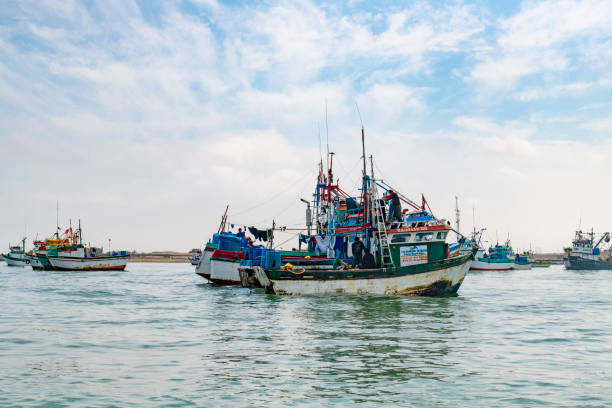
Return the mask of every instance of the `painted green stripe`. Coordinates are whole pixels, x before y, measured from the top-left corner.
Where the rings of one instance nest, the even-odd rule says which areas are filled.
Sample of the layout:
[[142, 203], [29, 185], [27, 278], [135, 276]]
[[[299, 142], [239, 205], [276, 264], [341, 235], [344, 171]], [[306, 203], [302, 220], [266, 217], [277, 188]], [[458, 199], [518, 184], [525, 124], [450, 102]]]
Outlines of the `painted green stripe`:
[[394, 277], [398, 276], [419, 274], [461, 265], [472, 259], [473, 254], [469, 254], [424, 264], [413, 265], [396, 268], [383, 268], [364, 270], [365, 269], [335, 270], [306, 270], [302, 273], [296, 274], [278, 269], [265, 271], [269, 279], [274, 280], [314, 280], [341, 279], [364, 279]]

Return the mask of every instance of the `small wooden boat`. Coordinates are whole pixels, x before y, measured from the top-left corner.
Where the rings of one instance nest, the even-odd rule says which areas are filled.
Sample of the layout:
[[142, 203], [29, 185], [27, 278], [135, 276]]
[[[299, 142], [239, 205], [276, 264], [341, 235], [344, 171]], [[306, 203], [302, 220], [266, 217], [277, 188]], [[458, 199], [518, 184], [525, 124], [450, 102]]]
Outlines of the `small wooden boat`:
[[497, 244], [495, 247], [489, 248], [488, 254], [483, 251], [485, 250], [479, 250], [476, 255], [475, 259], [472, 263], [470, 269], [478, 271], [507, 271], [512, 269], [515, 264], [513, 259], [509, 258], [511, 251], [509, 247]]
[[25, 244], [26, 238], [23, 238], [21, 246], [17, 245], [9, 245], [9, 252], [2, 255], [8, 266], [13, 266], [22, 267], [30, 265], [30, 261], [25, 253]]

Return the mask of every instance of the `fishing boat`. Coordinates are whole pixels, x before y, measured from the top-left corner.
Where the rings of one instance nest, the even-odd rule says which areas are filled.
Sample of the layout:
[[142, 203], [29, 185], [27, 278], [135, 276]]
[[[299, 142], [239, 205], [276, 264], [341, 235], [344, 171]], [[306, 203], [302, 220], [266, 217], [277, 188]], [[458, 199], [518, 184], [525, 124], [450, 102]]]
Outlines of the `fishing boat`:
[[87, 247], [82, 244], [82, 231], [79, 220], [79, 225], [77, 230], [73, 231], [72, 227], [66, 230], [65, 234], [67, 238], [58, 238], [56, 242], [49, 239], [50, 243], [36, 251], [36, 255], [45, 269], [68, 271], [97, 271], [124, 270], [131, 255], [126, 251], [111, 251], [104, 253], [102, 248]]
[[44, 270], [43, 266], [38, 257], [33, 250], [29, 252], [25, 254], [25, 255], [28, 261], [29, 259], [29, 264], [32, 268], [34, 270]]
[[534, 260], [532, 263], [532, 267], [537, 268], [546, 268], [550, 267], [551, 263], [547, 261], [539, 260]]
[[[361, 194], [359, 198], [349, 196], [335, 184], [332, 171], [333, 153], [327, 155], [328, 174], [325, 178], [320, 164], [319, 179], [312, 204], [315, 210], [316, 233], [306, 237], [309, 242], [316, 241], [321, 258], [301, 257], [289, 262], [283, 260], [281, 251], [273, 249], [264, 249], [259, 261], [243, 261], [239, 269], [244, 286], [255, 282], [269, 292], [282, 295], [304, 295], [344, 293], [357, 294], [425, 296], [446, 296], [456, 294], [468, 271], [477, 248], [472, 248], [471, 253], [451, 255], [446, 239], [451, 227], [448, 221], [434, 217], [424, 197], [420, 206], [387, 184], [384, 180], [375, 178], [373, 160], [370, 155], [370, 174], [366, 170], [364, 134], [362, 129], [363, 165]], [[301, 200], [307, 203], [306, 220], [307, 228], [313, 225], [309, 201]], [[402, 202], [412, 207], [412, 211], [400, 211]], [[388, 213], [381, 192], [391, 201]], [[362, 245], [366, 252], [360, 263], [355, 262], [359, 257]], [[350, 254], [353, 246], [358, 247], [359, 254]]]
[[202, 257], [202, 251], [198, 249], [196, 252], [196, 250], [192, 251], [194, 254], [193, 256], [189, 257], [189, 259], [188, 259], [191, 264], [191, 265], [196, 266], [199, 264]]
[[17, 266], [21, 267], [30, 265], [30, 261], [25, 253], [25, 243], [26, 239], [25, 236], [22, 240], [21, 246], [17, 245], [9, 245], [9, 252], [2, 255], [8, 266]]
[[[591, 232], [576, 231], [575, 237], [572, 243], [572, 247], [565, 248], [564, 264], [567, 270], [612, 270], [612, 255], [609, 247], [607, 251], [602, 251], [601, 247], [603, 243], [610, 243], [610, 233], [606, 232], [602, 234], [595, 234], [592, 229]], [[607, 256], [603, 256], [603, 252], [607, 252]]]
[[208, 242], [206, 245], [204, 250], [196, 267], [195, 273], [208, 280], [210, 280], [211, 260], [211, 256], [215, 249], [218, 249], [218, 243]]
[[532, 263], [529, 258], [529, 253], [518, 254], [518, 252], [515, 256], [514, 263], [512, 266], [512, 269], [517, 270], [530, 270], [532, 267]]
[[512, 250], [509, 245], [501, 245], [498, 243], [493, 247], [489, 248], [488, 253], [481, 249], [479, 249], [474, 260], [471, 265], [470, 269], [478, 271], [506, 271], [510, 270], [514, 267], [515, 263], [514, 259], [511, 257], [512, 253]]

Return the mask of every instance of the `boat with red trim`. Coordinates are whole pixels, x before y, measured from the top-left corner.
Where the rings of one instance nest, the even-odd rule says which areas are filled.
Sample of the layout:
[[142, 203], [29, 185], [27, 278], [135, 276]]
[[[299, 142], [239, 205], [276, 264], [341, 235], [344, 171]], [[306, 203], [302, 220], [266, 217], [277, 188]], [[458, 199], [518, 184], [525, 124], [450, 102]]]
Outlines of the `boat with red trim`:
[[102, 248], [86, 247], [82, 242], [82, 231], [79, 219], [79, 224], [77, 230], [73, 230], [72, 226], [66, 230], [63, 237], [56, 234], [57, 239], [52, 239], [46, 240], [45, 245], [40, 245], [35, 252], [37, 257], [45, 269], [67, 271], [99, 271], [124, 270], [128, 262], [130, 255], [128, 251], [111, 251], [104, 253]]
[[[345, 293], [362, 293], [380, 295], [443, 296], [456, 294], [469, 269], [477, 248], [472, 246], [470, 253], [451, 254], [446, 239], [452, 228], [447, 220], [435, 218], [423, 194], [421, 206], [398, 192], [381, 179], [374, 178], [374, 161], [370, 155], [370, 175], [366, 170], [364, 134], [362, 128], [363, 166], [361, 196], [358, 201], [344, 192], [335, 184], [331, 169], [333, 154], [328, 157], [329, 174], [324, 183], [318, 183], [314, 201], [316, 234], [305, 237], [311, 249], [314, 243], [321, 254], [328, 254], [324, 259], [303, 258], [290, 263], [284, 263], [280, 251], [269, 249], [265, 250], [259, 263], [243, 264], [240, 269], [243, 285], [255, 283], [270, 292], [283, 295], [299, 295]], [[312, 226], [309, 203], [307, 202], [307, 227]], [[401, 210], [401, 202], [411, 207], [413, 211]], [[391, 203], [387, 212], [385, 199]]]

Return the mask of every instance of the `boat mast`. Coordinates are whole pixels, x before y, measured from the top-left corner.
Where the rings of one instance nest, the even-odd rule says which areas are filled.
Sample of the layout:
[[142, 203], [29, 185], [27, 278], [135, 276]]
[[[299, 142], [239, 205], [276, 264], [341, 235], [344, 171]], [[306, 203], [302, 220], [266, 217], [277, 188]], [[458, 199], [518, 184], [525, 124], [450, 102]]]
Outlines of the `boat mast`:
[[361, 125], [361, 130], [362, 152], [363, 165], [362, 182], [362, 191], [364, 199], [363, 205], [364, 211], [364, 223], [367, 223], [368, 218], [368, 210], [369, 206], [368, 193], [366, 162], [365, 145], [365, 135], [363, 122], [357, 102], [356, 103], [356, 107], [359, 117]]
[[455, 196], [456, 204], [455, 212], [456, 218], [456, 228], [457, 240], [461, 239], [460, 238], [460, 211], [458, 205], [458, 196]]
[[225, 232], [225, 227], [228, 209], [229, 207], [229, 203], [226, 207], [224, 214], [221, 219], [220, 225], [218, 229], [218, 233]]

